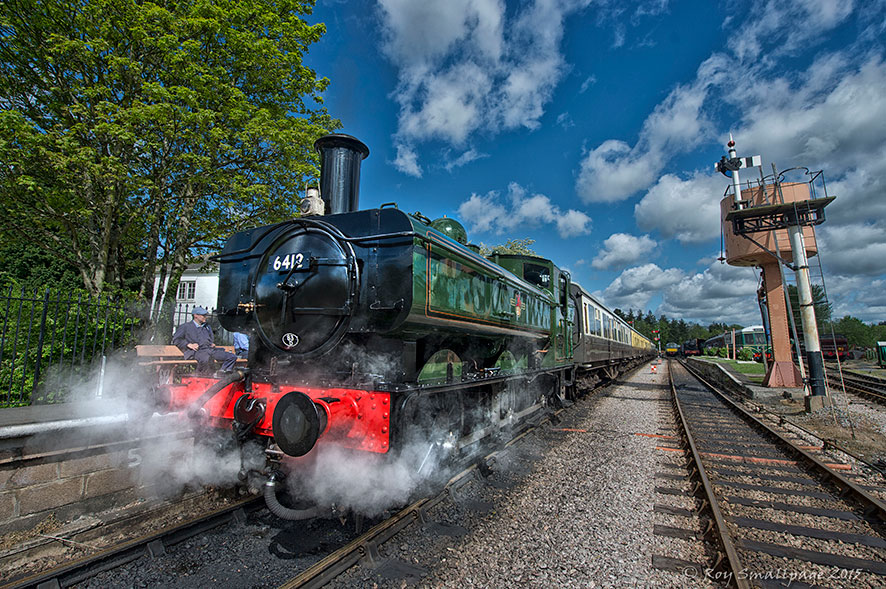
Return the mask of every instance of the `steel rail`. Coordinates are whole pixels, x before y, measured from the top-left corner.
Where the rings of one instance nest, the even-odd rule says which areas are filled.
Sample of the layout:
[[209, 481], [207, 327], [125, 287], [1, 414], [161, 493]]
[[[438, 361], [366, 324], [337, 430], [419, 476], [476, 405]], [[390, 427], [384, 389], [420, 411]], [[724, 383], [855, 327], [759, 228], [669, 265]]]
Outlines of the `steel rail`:
[[[863, 464], [872, 470], [879, 473], [886, 479], [886, 470], [874, 464], [850, 450], [830, 439], [823, 438], [817, 433], [801, 425], [782, 415], [770, 410], [765, 407], [745, 400], [744, 402], [752, 406], [756, 412], [765, 414], [778, 422], [781, 427], [787, 424], [796, 429], [801, 431], [805, 434], [820, 441], [823, 447], [830, 447], [842, 453]], [[697, 375], [684, 360], [679, 362], [688, 369], [693, 375]]]
[[70, 586], [148, 555], [156, 556], [164, 553], [167, 546], [172, 546], [206, 531], [230, 522], [244, 521], [243, 511], [259, 509], [263, 504], [262, 498], [258, 496], [249, 498], [190, 520], [141, 537], [126, 541], [105, 549], [93, 555], [84, 557], [57, 567], [0, 585], [0, 589], [14, 589]]
[[719, 505], [719, 501], [701, 459], [700, 453], [697, 448], [675, 388], [671, 371], [671, 361], [668, 360], [668, 378], [674, 407], [679, 417], [682, 430], [704, 492], [722, 550], [726, 557], [724, 563], [723, 559], [715, 563], [713, 568], [716, 569], [722, 565], [728, 566], [731, 580], [738, 589], [751, 589], [748, 581], [741, 573], [744, 569], [740, 558]]
[[839, 389], [845, 386], [846, 391], [858, 396], [875, 402], [881, 405], [886, 405], [886, 396], [880, 384], [857, 378], [853, 375], [849, 375], [844, 372], [842, 384], [834, 375], [828, 374], [828, 380], [832, 387]]
[[683, 366], [713, 393], [752, 425], [761, 429], [777, 440], [796, 456], [819, 473], [825, 476], [843, 492], [850, 493], [858, 500], [865, 505], [865, 512], [869, 515], [876, 514], [881, 520], [886, 521], [886, 504], [873, 496], [859, 486], [838, 473], [807, 451], [798, 447], [778, 432], [756, 417], [689, 367]]

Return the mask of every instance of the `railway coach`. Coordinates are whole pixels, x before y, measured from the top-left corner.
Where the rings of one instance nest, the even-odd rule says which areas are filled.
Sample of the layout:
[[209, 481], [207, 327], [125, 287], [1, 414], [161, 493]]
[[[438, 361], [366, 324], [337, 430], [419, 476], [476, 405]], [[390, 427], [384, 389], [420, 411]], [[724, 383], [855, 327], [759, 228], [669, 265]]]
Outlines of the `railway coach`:
[[609, 310], [598, 300], [578, 284], [572, 283], [572, 295], [576, 309], [576, 342], [574, 356], [576, 367], [580, 370], [591, 370], [649, 357], [653, 354], [654, 348], [652, 341], [638, 332], [620, 317]]

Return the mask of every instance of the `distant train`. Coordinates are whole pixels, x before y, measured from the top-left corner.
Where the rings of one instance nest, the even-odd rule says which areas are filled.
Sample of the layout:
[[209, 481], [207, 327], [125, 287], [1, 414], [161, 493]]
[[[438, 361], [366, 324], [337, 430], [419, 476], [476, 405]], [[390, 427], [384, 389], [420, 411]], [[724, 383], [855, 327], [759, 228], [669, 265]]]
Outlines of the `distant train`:
[[680, 351], [680, 346], [676, 343], [670, 342], [666, 344], [665, 351], [666, 355], [670, 357], [674, 357], [678, 355]]
[[849, 349], [848, 339], [843, 334], [834, 334], [834, 336], [827, 335], [820, 337], [821, 350], [824, 358], [832, 360], [837, 358], [841, 361], [845, 360]]
[[686, 341], [680, 346], [680, 352], [682, 356], [687, 357], [704, 355], [704, 339], [694, 338]]
[[[819, 336], [820, 348], [823, 358], [829, 360], [845, 360], [848, 353], [849, 347], [847, 338], [841, 334], [836, 334], [832, 335], [828, 334]], [[806, 357], [805, 352], [805, 342], [802, 335], [800, 335], [800, 347], [804, 358]], [[793, 354], [796, 356], [796, 349], [792, 347]]]
[[651, 341], [637, 331], [622, 319], [610, 311], [601, 303], [578, 284], [572, 283], [572, 295], [577, 306], [576, 316], [578, 324], [576, 331], [580, 338], [578, 341], [583, 345], [576, 346], [574, 358], [577, 365], [590, 369], [611, 364], [613, 359], [632, 356], [642, 349], [646, 355], [651, 354], [654, 347]]
[[704, 344], [704, 348], [726, 348], [729, 356], [733, 356], [739, 350], [750, 350], [751, 354], [755, 356], [763, 353], [768, 349], [766, 336], [763, 326], [751, 326], [726, 332], [705, 340]]

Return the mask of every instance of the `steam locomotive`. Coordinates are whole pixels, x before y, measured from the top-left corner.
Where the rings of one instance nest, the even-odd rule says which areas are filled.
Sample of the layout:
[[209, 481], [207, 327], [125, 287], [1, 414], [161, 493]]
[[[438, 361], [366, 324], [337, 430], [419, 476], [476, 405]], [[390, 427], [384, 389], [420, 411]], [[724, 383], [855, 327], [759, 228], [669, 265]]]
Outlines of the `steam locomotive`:
[[410, 440], [420, 440], [429, 447], [458, 453], [499, 430], [575, 394], [577, 383], [611, 376], [652, 355], [652, 343], [603, 307], [550, 260], [523, 255], [481, 255], [457, 220], [403, 213], [393, 203], [369, 210], [358, 210], [360, 166], [370, 150], [356, 138], [336, 133], [315, 142], [321, 161], [320, 191], [310, 189], [302, 204], [302, 217], [233, 234], [219, 255], [218, 320], [225, 329], [250, 335], [248, 366], [223, 379], [192, 375], [168, 387], [171, 408], [201, 415], [207, 426], [233, 432], [238, 444], [259, 443], [266, 463], [241, 474], [263, 481], [265, 498], [274, 513], [286, 519], [313, 517], [326, 508], [292, 509], [276, 500], [282, 478], [298, 475], [291, 459], [312, 454], [317, 446], [335, 445], [366, 456], [396, 454]]

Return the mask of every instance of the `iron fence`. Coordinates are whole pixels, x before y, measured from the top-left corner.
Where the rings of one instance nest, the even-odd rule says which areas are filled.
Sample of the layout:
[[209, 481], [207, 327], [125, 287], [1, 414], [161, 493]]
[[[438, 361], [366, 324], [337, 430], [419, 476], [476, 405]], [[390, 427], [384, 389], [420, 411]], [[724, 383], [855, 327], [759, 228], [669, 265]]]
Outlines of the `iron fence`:
[[[110, 295], [90, 296], [84, 293], [51, 291], [27, 291], [9, 286], [0, 298], [0, 408], [62, 402], [68, 399], [72, 391], [94, 381], [109, 356], [118, 354], [124, 362], [136, 363], [134, 348], [137, 343], [169, 343], [174, 327], [190, 319], [194, 304], [169, 304], [161, 315], [163, 321], [152, 322], [148, 303], [130, 298]], [[233, 335], [218, 326], [212, 315], [217, 344], [230, 346]], [[94, 394], [101, 396], [101, 387]]]

